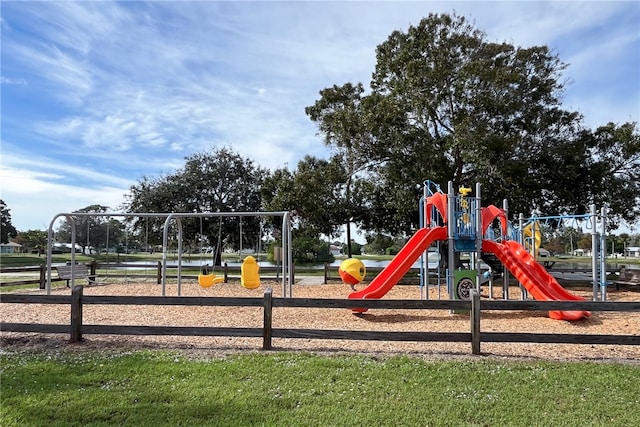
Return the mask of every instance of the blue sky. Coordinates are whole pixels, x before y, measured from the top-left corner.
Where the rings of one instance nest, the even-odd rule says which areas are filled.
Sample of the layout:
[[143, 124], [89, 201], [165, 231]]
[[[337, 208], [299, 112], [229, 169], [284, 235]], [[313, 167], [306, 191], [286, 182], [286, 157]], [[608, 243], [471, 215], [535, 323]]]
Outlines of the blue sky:
[[1, 118], [0, 197], [7, 203], [17, 230], [46, 229], [54, 215], [99, 203], [116, 209], [131, 185], [144, 176], [158, 176], [183, 166], [185, 156], [216, 146], [227, 146], [267, 168], [294, 167], [305, 154], [324, 156], [328, 154], [303, 108], [314, 103], [321, 89], [336, 84], [363, 82], [367, 87], [375, 65], [375, 49], [393, 30], [406, 30], [431, 12], [455, 12], [468, 18], [493, 41], [506, 41], [519, 46], [548, 45], [569, 67], [563, 76], [569, 83], [564, 100], [565, 108], [583, 113], [585, 125], [592, 128], [611, 122], [640, 121], [640, 2], [395, 2], [253, 2], [189, 1], [121, 2], [31, 2], [1, 1]]

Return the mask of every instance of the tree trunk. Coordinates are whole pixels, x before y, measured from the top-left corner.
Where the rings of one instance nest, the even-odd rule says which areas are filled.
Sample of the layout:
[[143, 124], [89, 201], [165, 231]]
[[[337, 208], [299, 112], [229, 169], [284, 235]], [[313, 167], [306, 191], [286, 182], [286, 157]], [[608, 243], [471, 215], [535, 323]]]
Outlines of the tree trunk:
[[347, 228], [346, 232], [347, 240], [347, 254], [348, 258], [351, 258], [352, 256], [351, 235], [350, 226], [350, 221], [347, 221]]

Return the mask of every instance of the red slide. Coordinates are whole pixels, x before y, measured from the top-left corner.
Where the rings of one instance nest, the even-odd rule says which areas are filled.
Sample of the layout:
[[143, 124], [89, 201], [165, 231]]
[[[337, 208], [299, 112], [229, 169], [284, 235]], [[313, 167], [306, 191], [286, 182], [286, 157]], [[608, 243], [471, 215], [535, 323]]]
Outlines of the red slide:
[[[584, 298], [574, 295], [563, 288], [554, 277], [549, 274], [518, 242], [510, 241], [501, 244], [491, 241], [483, 240], [483, 251], [495, 254], [505, 266], [536, 300], [557, 300], [561, 301], [584, 300]], [[591, 315], [589, 311], [549, 311], [549, 317], [553, 319], [575, 321]]]
[[[421, 228], [413, 235], [405, 245], [386, 267], [378, 274], [366, 288], [352, 293], [347, 297], [350, 299], [378, 299], [382, 297], [408, 272], [411, 267], [428, 248], [433, 241], [446, 239], [447, 235], [447, 231], [446, 227], [438, 227], [434, 228]], [[353, 311], [363, 312], [367, 309], [355, 309]]]

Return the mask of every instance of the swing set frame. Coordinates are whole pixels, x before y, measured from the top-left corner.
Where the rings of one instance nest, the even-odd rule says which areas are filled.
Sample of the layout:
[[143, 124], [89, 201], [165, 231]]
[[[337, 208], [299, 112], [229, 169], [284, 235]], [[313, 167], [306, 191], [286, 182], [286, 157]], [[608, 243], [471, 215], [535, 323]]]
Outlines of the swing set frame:
[[181, 295], [182, 249], [182, 218], [237, 217], [282, 217], [282, 248], [284, 256], [282, 262], [282, 282], [283, 296], [292, 296], [293, 282], [293, 263], [291, 246], [292, 238], [290, 211], [277, 211], [275, 212], [214, 212], [192, 213], [133, 213], [115, 212], [91, 213], [85, 212], [59, 213], [54, 216], [50, 222], [48, 229], [46, 260], [47, 264], [46, 273], [46, 289], [47, 295], [51, 295], [52, 273], [52, 258], [54, 238], [54, 232], [53, 227], [58, 219], [64, 217], [71, 226], [71, 271], [70, 288], [75, 286], [74, 280], [76, 264], [75, 257], [75, 250], [77, 241], [76, 224], [75, 218], [86, 217], [101, 217], [110, 218], [114, 217], [135, 218], [165, 218], [163, 230], [162, 275], [162, 296], [166, 296], [166, 289], [169, 230], [171, 222], [175, 222], [177, 227], [178, 259], [178, 272], [177, 276], [178, 286], [178, 295]]
[[[100, 217], [111, 218], [115, 217], [134, 218], [138, 217], [145, 218], [166, 218], [171, 213], [133, 213], [111, 212], [95, 213], [97, 212], [73, 212], [71, 213], [62, 213], [56, 214], [50, 222], [48, 229], [46, 261], [46, 287], [47, 295], [51, 295], [52, 271], [52, 258], [54, 239], [54, 232], [53, 227], [58, 219], [64, 217], [71, 226], [71, 269], [70, 274], [72, 277], [70, 280], [70, 286], [73, 290], [75, 284], [73, 277], [76, 276], [75, 271], [76, 262], [75, 259], [76, 251], [75, 251], [77, 240], [76, 223], [75, 219], [85, 217]], [[148, 234], [148, 227], [145, 232]]]
[[166, 296], [168, 240], [170, 225], [174, 222], [177, 229], [177, 251], [178, 255], [177, 274], [177, 293], [180, 297], [182, 290], [181, 284], [182, 280], [182, 246], [183, 241], [182, 224], [182, 219], [187, 218], [244, 217], [282, 217], [282, 247], [284, 256], [282, 262], [282, 290], [283, 297], [291, 297], [293, 288], [293, 260], [291, 247], [292, 237], [290, 212], [286, 211], [276, 211], [274, 212], [213, 212], [191, 213], [171, 213], [166, 216], [163, 233], [163, 249], [161, 282], [162, 284], [162, 296]]

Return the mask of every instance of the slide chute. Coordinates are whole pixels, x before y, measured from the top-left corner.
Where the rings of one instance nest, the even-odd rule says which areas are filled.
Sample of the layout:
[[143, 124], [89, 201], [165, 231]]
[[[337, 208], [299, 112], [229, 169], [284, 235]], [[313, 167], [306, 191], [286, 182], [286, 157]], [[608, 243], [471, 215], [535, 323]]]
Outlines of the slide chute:
[[[544, 267], [537, 263], [531, 254], [516, 241], [507, 241], [503, 244], [492, 241], [483, 240], [483, 251], [495, 254], [509, 271], [525, 288], [536, 300], [557, 301], [576, 301], [585, 299], [569, 292], [562, 287], [553, 276], [548, 273]], [[592, 314], [587, 311], [550, 311], [549, 315], [551, 319], [573, 321], [588, 317]]]
[[[436, 227], [434, 228], [422, 228], [418, 230], [392, 260], [371, 282], [366, 288], [352, 293], [347, 297], [350, 299], [378, 299], [382, 297], [408, 272], [411, 267], [428, 248], [432, 242], [446, 239], [447, 235], [447, 231], [446, 227]], [[353, 309], [353, 311], [363, 312], [367, 309]]]

